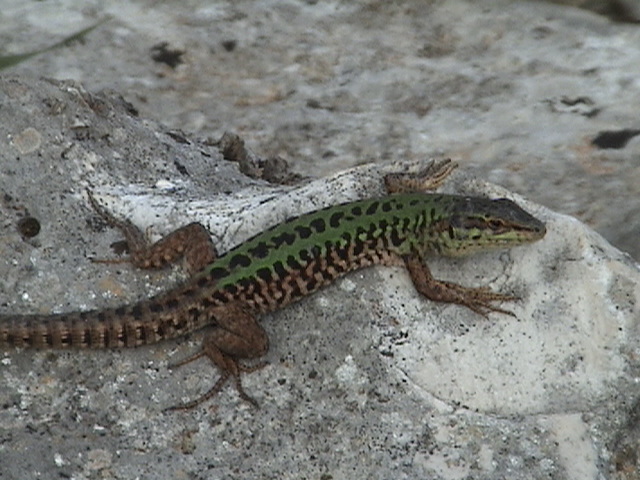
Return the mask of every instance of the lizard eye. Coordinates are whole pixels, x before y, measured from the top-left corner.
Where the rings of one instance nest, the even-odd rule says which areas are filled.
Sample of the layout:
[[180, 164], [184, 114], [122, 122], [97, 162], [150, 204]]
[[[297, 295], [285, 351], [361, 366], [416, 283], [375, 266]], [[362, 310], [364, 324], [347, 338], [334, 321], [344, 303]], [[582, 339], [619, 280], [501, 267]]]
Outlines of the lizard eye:
[[502, 228], [503, 227], [503, 223], [501, 221], [497, 220], [494, 219], [494, 220], [489, 221], [489, 225], [491, 229], [496, 230], [498, 230]]

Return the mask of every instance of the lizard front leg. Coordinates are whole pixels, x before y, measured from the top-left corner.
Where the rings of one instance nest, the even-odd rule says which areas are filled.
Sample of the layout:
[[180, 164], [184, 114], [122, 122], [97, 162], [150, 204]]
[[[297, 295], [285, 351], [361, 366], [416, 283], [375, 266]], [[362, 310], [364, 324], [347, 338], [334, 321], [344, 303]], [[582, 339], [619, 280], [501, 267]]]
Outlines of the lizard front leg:
[[180, 258], [184, 258], [187, 272], [191, 275], [200, 270], [215, 260], [218, 255], [208, 231], [202, 224], [194, 222], [177, 229], [162, 238], [153, 244], [149, 244], [145, 235], [141, 230], [128, 220], [121, 220], [116, 218], [99, 205], [91, 193], [87, 191], [90, 204], [99, 216], [109, 225], [120, 230], [125, 237], [129, 254], [128, 258], [120, 260], [94, 260], [100, 263], [110, 263], [129, 262], [139, 268], [146, 269], [152, 269], [161, 268], [176, 261]]
[[508, 294], [496, 293], [485, 287], [475, 288], [464, 287], [455, 283], [438, 280], [433, 277], [429, 269], [416, 253], [402, 256], [416, 290], [430, 300], [457, 304], [465, 306], [477, 313], [486, 317], [489, 312], [493, 311], [515, 316], [512, 312], [492, 305], [492, 302], [514, 301], [520, 298]]
[[433, 160], [427, 167], [416, 173], [392, 173], [384, 176], [384, 182], [387, 193], [392, 194], [396, 193], [419, 192], [429, 190], [434, 190], [440, 186], [453, 171], [457, 168], [457, 164], [449, 159], [438, 161]]
[[216, 395], [222, 388], [229, 378], [233, 378], [237, 391], [242, 399], [256, 406], [257, 404], [244, 390], [241, 383], [241, 374], [251, 372], [263, 367], [264, 363], [249, 368], [240, 364], [238, 360], [245, 359], [258, 358], [266, 354], [268, 350], [268, 336], [253, 314], [240, 303], [236, 302], [211, 309], [211, 314], [215, 319], [215, 326], [203, 341], [202, 350], [172, 366], [175, 368], [184, 365], [202, 357], [207, 357], [218, 367], [221, 376], [212, 388], [198, 398], [182, 404], [167, 408], [166, 411], [185, 410], [195, 407]]

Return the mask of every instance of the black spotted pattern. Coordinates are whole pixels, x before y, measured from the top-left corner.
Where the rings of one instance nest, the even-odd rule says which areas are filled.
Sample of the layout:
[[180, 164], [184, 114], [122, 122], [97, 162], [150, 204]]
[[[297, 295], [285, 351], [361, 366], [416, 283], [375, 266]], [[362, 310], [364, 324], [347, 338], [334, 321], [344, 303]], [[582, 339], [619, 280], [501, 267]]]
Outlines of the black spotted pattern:
[[277, 236], [272, 237], [272, 241], [275, 248], [279, 248], [284, 245], [293, 245], [297, 238], [295, 234], [288, 232], [284, 232]]
[[282, 262], [278, 261], [273, 264], [273, 268], [277, 276], [282, 279], [283, 278], [287, 275], [287, 271]]
[[265, 268], [260, 268], [256, 273], [258, 277], [266, 282], [267, 282], [271, 281], [273, 277], [271, 269], [264, 267]]
[[217, 280], [222, 279], [230, 274], [229, 270], [227, 268], [217, 267], [216, 268], [212, 268], [210, 272], [210, 276], [213, 280]]
[[321, 218], [317, 218], [312, 220], [309, 224], [316, 232], [317, 233], [323, 233], [326, 229], [326, 225], [324, 219]]
[[306, 239], [312, 236], [313, 231], [308, 227], [300, 225], [299, 225], [295, 227], [295, 230], [298, 234], [301, 239]]
[[299, 270], [302, 268], [300, 264], [297, 260], [293, 255], [289, 255], [287, 258], [287, 266], [291, 269], [295, 270]]
[[376, 201], [375, 201], [371, 203], [365, 212], [366, 215], [374, 215], [377, 211], [380, 204], [380, 202]]
[[344, 213], [340, 211], [339, 211], [332, 214], [329, 221], [329, 224], [331, 228], [338, 228], [340, 225], [340, 220], [344, 217]]
[[399, 234], [398, 229], [392, 229], [389, 236], [391, 243], [394, 247], [398, 247], [403, 243], [404, 239], [399, 236]]
[[267, 257], [269, 253], [269, 249], [266, 243], [266, 242], [263, 241], [258, 243], [255, 247], [249, 250], [249, 253], [253, 256], [259, 259], [265, 258]]
[[232, 269], [239, 267], [243, 267], [245, 268], [250, 266], [252, 261], [250, 257], [246, 255], [242, 254], [237, 254], [232, 256], [229, 264], [229, 268]]
[[306, 263], [310, 261], [312, 258], [312, 257], [308, 249], [303, 249], [298, 252], [298, 256], [300, 259], [302, 261]]

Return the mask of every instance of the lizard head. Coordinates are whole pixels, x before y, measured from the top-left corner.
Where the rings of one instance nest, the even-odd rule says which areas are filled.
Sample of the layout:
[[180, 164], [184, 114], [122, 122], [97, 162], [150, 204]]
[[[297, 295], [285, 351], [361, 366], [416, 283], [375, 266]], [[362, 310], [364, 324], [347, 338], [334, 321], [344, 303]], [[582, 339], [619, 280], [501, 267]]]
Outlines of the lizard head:
[[440, 229], [440, 244], [438, 250], [441, 254], [449, 256], [460, 256], [475, 252], [496, 248], [506, 248], [532, 242], [543, 238], [546, 232], [545, 224], [528, 213], [512, 201], [505, 198], [495, 199], [457, 196], [452, 198], [451, 208], [448, 215], [441, 221]]

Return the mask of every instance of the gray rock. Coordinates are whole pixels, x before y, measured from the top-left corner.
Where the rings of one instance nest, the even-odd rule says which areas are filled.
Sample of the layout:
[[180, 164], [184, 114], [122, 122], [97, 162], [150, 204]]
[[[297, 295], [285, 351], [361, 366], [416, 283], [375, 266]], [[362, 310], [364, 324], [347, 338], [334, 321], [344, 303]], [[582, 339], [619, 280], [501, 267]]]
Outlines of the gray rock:
[[[472, 478], [477, 479], [608, 478], [614, 468], [632, 472], [638, 435], [633, 422], [638, 397], [638, 322], [640, 318], [640, 273], [637, 265], [584, 225], [471, 176], [462, 169], [445, 186], [446, 192], [511, 197], [548, 224], [545, 240], [515, 249], [455, 260], [435, 258], [430, 263], [436, 275], [468, 286], [483, 285], [522, 296], [522, 301], [511, 306], [517, 318], [493, 314], [484, 319], [459, 306], [435, 304], [418, 296], [403, 268], [374, 268], [356, 272], [297, 304], [262, 318], [272, 340], [267, 367], [243, 378], [245, 387], [261, 404], [258, 410], [241, 401], [231, 387], [197, 410], [165, 414], [163, 408], [196, 396], [215, 382], [217, 374], [205, 361], [172, 371], [166, 366], [196, 350], [201, 334], [140, 349], [109, 351], [9, 351], [2, 354], [0, 369], [0, 478], [178, 478], [186, 475], [207, 478]], [[287, 216], [342, 201], [381, 193], [380, 172], [407, 166], [404, 162], [394, 165], [367, 165], [293, 186], [275, 185], [240, 175], [237, 164], [224, 160], [215, 145], [201, 143], [131, 114], [131, 108], [115, 94], [89, 94], [76, 83], [0, 78], [0, 138], [6, 139], [0, 154], [0, 251], [0, 314], [92, 309], [130, 302], [171, 287], [181, 280], [181, 271], [139, 272], [126, 264], [100, 265], [89, 260], [113, 256], [109, 246], [121, 236], [98, 221], [83, 195], [87, 187], [116, 214], [129, 217], [155, 237], [197, 218], [208, 226], [221, 251]], [[19, 221], [29, 216], [41, 225], [38, 235], [26, 237]]]

